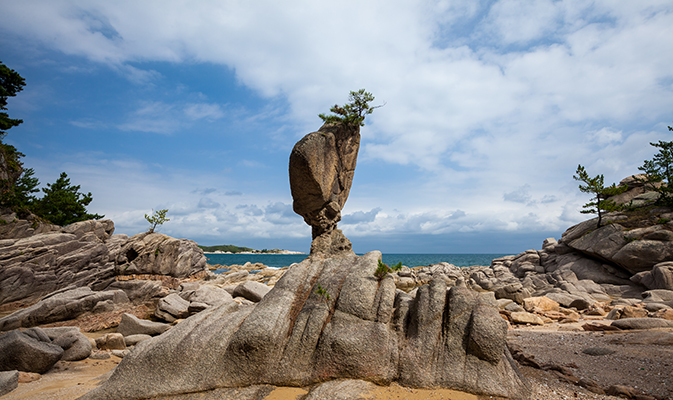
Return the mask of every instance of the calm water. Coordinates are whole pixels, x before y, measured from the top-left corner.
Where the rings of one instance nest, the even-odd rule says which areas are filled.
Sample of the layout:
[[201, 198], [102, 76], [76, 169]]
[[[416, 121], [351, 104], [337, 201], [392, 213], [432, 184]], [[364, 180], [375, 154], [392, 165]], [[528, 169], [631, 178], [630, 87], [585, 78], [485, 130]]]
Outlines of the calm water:
[[[383, 262], [389, 265], [393, 265], [399, 262], [409, 267], [424, 266], [434, 264], [441, 262], [446, 262], [461, 267], [476, 265], [490, 265], [492, 260], [504, 256], [504, 254], [383, 254]], [[209, 264], [214, 265], [230, 265], [235, 264], [242, 265], [247, 262], [256, 263], [261, 263], [270, 267], [278, 268], [288, 266], [294, 263], [299, 263], [307, 257], [306, 255], [286, 255], [264, 254], [206, 254]]]

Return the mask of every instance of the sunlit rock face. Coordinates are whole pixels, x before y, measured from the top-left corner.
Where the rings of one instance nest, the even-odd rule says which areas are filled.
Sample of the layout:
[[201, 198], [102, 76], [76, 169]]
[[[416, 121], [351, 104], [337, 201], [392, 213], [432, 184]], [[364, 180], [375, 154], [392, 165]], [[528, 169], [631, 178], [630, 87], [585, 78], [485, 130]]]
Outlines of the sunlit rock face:
[[305, 222], [312, 227], [313, 242], [311, 253], [337, 254], [341, 253], [348, 254], [352, 253], [350, 243], [336, 227], [341, 218], [341, 211], [348, 197], [354, 176], [360, 142], [359, 126], [351, 124], [325, 124], [317, 131], [304, 136], [294, 147], [290, 156], [289, 167], [290, 182], [294, 211], [303, 217]]

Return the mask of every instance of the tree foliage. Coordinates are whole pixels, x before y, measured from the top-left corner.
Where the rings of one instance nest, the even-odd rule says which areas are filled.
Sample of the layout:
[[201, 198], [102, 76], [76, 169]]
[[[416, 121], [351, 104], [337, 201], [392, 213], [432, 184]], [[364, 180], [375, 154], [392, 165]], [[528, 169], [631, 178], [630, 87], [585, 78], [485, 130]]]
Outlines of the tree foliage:
[[22, 171], [22, 173], [14, 184], [9, 186], [3, 190], [0, 196], [0, 205], [13, 210], [23, 217], [30, 213], [31, 209], [37, 200], [37, 199], [33, 194], [40, 191], [38, 188], [39, 182], [38, 178], [34, 177], [34, 170], [30, 168]]
[[151, 215], [145, 214], [145, 219], [150, 223], [150, 227], [146, 233], [154, 233], [155, 229], [159, 226], [166, 222], [171, 220], [165, 217], [169, 209], [163, 209], [161, 210], [153, 211]]
[[56, 225], [64, 226], [76, 222], [92, 219], [99, 219], [103, 217], [102, 215], [88, 213], [86, 207], [93, 200], [91, 192], [84, 194], [79, 192], [81, 185], [71, 185], [70, 180], [65, 172], [62, 172], [57, 180], [52, 184], [47, 184], [47, 188], [41, 188], [45, 195], [40, 199], [35, 201], [33, 209], [36, 215], [43, 218]]
[[[660, 196], [658, 202], [660, 204], [673, 206], [673, 142], [658, 141], [660, 142], [649, 144], [659, 149], [658, 153], [650, 160], [645, 160], [643, 165], [638, 169], [642, 171], [647, 175], [645, 179], [640, 181], [644, 183], [648, 189], [658, 192]], [[673, 131], [673, 127], [669, 126], [669, 131]]]
[[622, 205], [617, 204], [608, 197], [622, 193], [627, 190], [627, 186], [617, 186], [613, 183], [610, 187], [604, 187], [604, 177], [602, 174], [591, 178], [582, 165], [578, 165], [576, 173], [573, 177], [576, 180], [585, 183], [579, 185], [579, 190], [584, 193], [589, 193], [594, 196], [591, 201], [583, 205], [584, 210], [579, 211], [582, 213], [598, 214], [598, 218], [597, 227], [601, 227], [602, 217], [605, 213], [622, 210]]
[[15, 71], [9, 68], [0, 61], [0, 140], [6, 135], [6, 131], [22, 123], [22, 119], [14, 119], [10, 118], [7, 112], [7, 101], [9, 97], [16, 96], [17, 93], [23, 90], [23, 86], [25, 86], [25, 80]]
[[364, 126], [364, 121], [366, 116], [372, 113], [374, 109], [382, 107], [384, 105], [376, 106], [370, 106], [370, 104], [375, 98], [370, 92], [366, 92], [364, 88], [357, 91], [351, 91], [349, 95], [349, 103], [342, 106], [335, 105], [329, 110], [336, 115], [319, 114], [319, 116], [324, 122], [333, 123], [344, 123]]

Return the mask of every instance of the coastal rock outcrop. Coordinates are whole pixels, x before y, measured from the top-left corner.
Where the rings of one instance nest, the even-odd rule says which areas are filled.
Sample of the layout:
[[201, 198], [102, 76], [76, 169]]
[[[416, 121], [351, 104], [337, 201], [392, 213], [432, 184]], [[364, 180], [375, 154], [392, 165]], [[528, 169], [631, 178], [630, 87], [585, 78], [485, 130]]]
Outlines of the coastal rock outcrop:
[[312, 227], [313, 242], [311, 252], [335, 253], [344, 252], [351, 252], [351, 243], [336, 227], [341, 218], [341, 211], [348, 197], [354, 176], [360, 141], [359, 124], [333, 123], [326, 123], [316, 132], [310, 133], [296, 143], [290, 155], [289, 172], [294, 211], [303, 217], [305, 222]]
[[183, 278], [207, 270], [206, 266], [207, 260], [202, 251], [195, 242], [190, 240], [173, 238], [160, 233], [141, 233], [129, 238], [121, 247], [115, 260], [115, 275], [151, 274], [172, 276], [178, 278]]
[[[60, 290], [88, 287], [98, 291], [109, 289], [127, 290], [132, 301], [139, 297], [141, 302], [157, 294], [155, 290], [160, 290], [155, 283], [141, 289], [142, 284], [117, 282], [120, 276], [128, 276], [132, 274], [159, 274], [178, 278], [207, 273], [206, 258], [194, 241], [171, 238], [161, 234], [140, 234], [129, 238], [125, 235], [114, 235], [114, 223], [110, 220], [96, 220], [79, 222], [63, 227], [51, 226], [43, 231], [35, 230], [30, 232], [17, 228], [25, 225], [26, 221], [16, 219], [16, 214], [2, 214], [0, 218], [7, 223], [0, 225], [5, 231], [4, 239], [0, 240], [0, 304], [19, 302], [25, 305], [33, 303], [44, 296]], [[18, 237], [6, 237], [14, 233]]]
[[360, 379], [377, 383], [398, 382], [417, 387], [448, 387], [475, 393], [520, 399], [529, 398], [529, 388], [520, 375], [505, 345], [506, 322], [500, 318], [494, 303], [465, 288], [447, 288], [445, 281], [436, 280], [420, 288], [414, 297], [396, 289], [390, 276], [379, 281], [373, 274], [381, 255], [378, 251], [361, 256], [329, 257], [313, 256], [289, 269], [269, 293], [255, 306], [241, 306], [234, 302], [227, 302], [190, 317], [160, 336], [138, 344], [135, 350], [125, 357], [107, 381], [81, 399], [113, 399], [168, 398], [173, 395], [231, 387], [243, 387], [262, 384], [293, 386], [303, 386], [334, 379]]

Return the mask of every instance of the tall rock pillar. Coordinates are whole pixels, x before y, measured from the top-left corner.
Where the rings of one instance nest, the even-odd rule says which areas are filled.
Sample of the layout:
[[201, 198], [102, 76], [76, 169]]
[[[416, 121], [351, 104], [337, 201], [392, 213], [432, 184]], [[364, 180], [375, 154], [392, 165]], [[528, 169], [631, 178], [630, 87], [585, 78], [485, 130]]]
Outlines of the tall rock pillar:
[[352, 183], [356, 165], [360, 142], [359, 124], [339, 123], [326, 123], [316, 132], [309, 133], [296, 143], [291, 153], [289, 163], [289, 175], [294, 211], [303, 217], [305, 222], [312, 227], [312, 238], [311, 254], [322, 253], [326, 255], [353, 254], [351, 243], [336, 226], [341, 218], [341, 211], [348, 197]]

